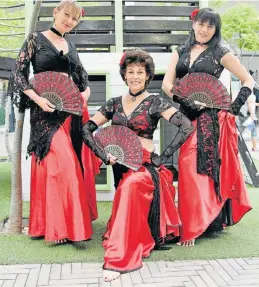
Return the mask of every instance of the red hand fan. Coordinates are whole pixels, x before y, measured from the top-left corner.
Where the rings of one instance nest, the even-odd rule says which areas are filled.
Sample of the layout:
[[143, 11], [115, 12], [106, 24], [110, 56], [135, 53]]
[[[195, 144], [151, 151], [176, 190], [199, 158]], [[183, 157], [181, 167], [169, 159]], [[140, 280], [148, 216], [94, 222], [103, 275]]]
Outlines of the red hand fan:
[[106, 154], [110, 153], [117, 158], [117, 162], [136, 171], [141, 167], [143, 154], [142, 151], [142, 146], [139, 138], [133, 131], [126, 127], [118, 125], [111, 125], [113, 126], [106, 127], [102, 129], [96, 133], [94, 138], [98, 146], [104, 150]]
[[62, 111], [77, 115], [82, 115], [83, 99], [79, 90], [75, 84], [71, 79], [66, 76], [62, 74], [57, 72], [48, 71], [46, 72], [38, 73], [30, 81], [36, 93], [40, 96], [46, 98], [54, 105], [56, 110]]
[[228, 110], [232, 101], [230, 96], [225, 86], [216, 78], [206, 73], [192, 73], [188, 74], [181, 79], [177, 79], [172, 89], [172, 93], [177, 96], [183, 98], [187, 99], [191, 101], [198, 101], [202, 103], [206, 104], [206, 107], [213, 108], [224, 109]]

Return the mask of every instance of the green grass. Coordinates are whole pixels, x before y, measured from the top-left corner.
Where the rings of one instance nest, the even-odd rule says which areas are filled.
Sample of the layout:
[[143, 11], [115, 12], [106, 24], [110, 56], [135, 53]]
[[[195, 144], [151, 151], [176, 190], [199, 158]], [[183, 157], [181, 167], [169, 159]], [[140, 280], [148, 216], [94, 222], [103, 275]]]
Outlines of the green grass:
[[[98, 202], [99, 218], [94, 224], [94, 235], [92, 240], [85, 243], [87, 249], [83, 250], [77, 249], [71, 245], [57, 246], [47, 243], [42, 240], [33, 240], [23, 235], [0, 235], [0, 264], [44, 263], [86, 262], [102, 262], [104, 253], [101, 244], [101, 237], [105, 230], [105, 226], [110, 214], [111, 206], [111, 202]], [[249, 194], [254, 209], [246, 215], [240, 223], [225, 230], [220, 235], [209, 238], [202, 238], [197, 240], [195, 248], [186, 248], [173, 245], [171, 250], [165, 251], [155, 251], [148, 260], [154, 261], [165, 260], [213, 259], [218, 258], [250, 257], [253, 256], [259, 257], [259, 229], [258, 225], [259, 211], [259, 188], [249, 188]], [[10, 169], [10, 164], [6, 163], [0, 163], [0, 220], [8, 215], [9, 211]], [[28, 205], [24, 205], [24, 214], [28, 216]]]

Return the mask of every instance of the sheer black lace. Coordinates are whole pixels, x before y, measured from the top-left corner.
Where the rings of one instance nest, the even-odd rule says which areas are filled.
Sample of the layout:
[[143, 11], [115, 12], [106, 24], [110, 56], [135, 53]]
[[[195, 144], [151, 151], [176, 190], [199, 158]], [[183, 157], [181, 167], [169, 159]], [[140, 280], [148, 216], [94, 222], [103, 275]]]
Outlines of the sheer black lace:
[[[65, 73], [72, 76], [80, 91], [84, 91], [88, 84], [88, 76], [81, 63], [74, 44], [68, 42], [69, 51], [66, 55], [62, 51], [58, 51], [48, 39], [41, 33], [33, 33], [28, 36], [23, 45], [16, 60], [14, 68], [10, 76], [8, 88], [8, 96], [10, 96], [14, 104], [18, 107], [20, 112], [24, 112], [26, 108], [31, 108], [31, 128], [30, 141], [28, 147], [28, 154], [34, 153], [39, 160], [43, 159], [49, 151], [51, 141], [54, 134], [70, 114], [56, 111], [52, 114], [45, 112], [28, 97], [24, 92], [26, 90], [33, 89], [29, 82], [29, 78], [30, 62], [32, 65], [34, 74], [47, 71], [53, 71]], [[74, 117], [72, 122], [79, 120]]]
[[170, 156], [171, 157], [177, 149], [181, 148], [180, 147], [186, 140], [191, 134], [193, 132], [194, 128], [190, 120], [180, 112], [176, 111], [169, 120], [169, 122], [179, 128], [177, 133], [174, 138], [170, 144], [163, 152], [160, 157], [154, 154], [153, 154], [151, 158], [152, 163], [157, 167], [158, 167], [162, 164], [166, 163], [166, 162]]
[[242, 106], [244, 105], [248, 98], [252, 93], [251, 89], [247, 87], [242, 87], [239, 92], [236, 98], [232, 104], [231, 103], [231, 107], [230, 112], [235, 115], [238, 115]]
[[110, 162], [105, 153], [101, 148], [99, 148], [94, 139], [92, 134], [98, 127], [94, 121], [90, 120], [83, 126], [82, 133], [82, 135], [84, 143], [93, 151], [95, 155], [101, 159], [107, 166], [108, 164], [109, 166]]
[[103, 106], [99, 110], [108, 120], [112, 120], [112, 124], [117, 125], [122, 125], [127, 127], [134, 131], [137, 135], [145, 138], [152, 139], [154, 132], [156, 128], [162, 112], [172, 107], [172, 103], [164, 97], [156, 95], [150, 95], [142, 101], [135, 109], [130, 115], [126, 115], [123, 109], [122, 101], [122, 97], [116, 97], [111, 99]]

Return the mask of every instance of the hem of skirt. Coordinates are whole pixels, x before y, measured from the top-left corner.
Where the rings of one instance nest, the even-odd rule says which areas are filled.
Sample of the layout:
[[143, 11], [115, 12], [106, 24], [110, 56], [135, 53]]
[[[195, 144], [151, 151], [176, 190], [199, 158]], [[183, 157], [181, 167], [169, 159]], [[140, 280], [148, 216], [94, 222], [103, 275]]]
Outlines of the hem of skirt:
[[35, 238], [40, 237], [44, 237], [44, 240], [48, 242], [53, 242], [63, 240], [65, 239], [71, 241], [71, 242], [75, 242], [86, 241], [91, 240], [91, 237], [85, 237], [81, 239], [72, 239], [67, 236], [63, 236], [58, 238], [52, 239], [46, 238], [44, 234], [42, 235], [37, 235], [37, 236], [29, 234], [30, 237]]
[[[193, 237], [189, 239], [182, 240], [181, 237], [180, 235], [180, 238], [179, 243], [184, 243], [182, 242], [194, 240], [201, 236], [207, 229], [212, 222], [217, 218], [218, 214], [217, 214], [213, 220], [209, 223], [203, 231], [198, 232], [195, 236], [196, 237]], [[232, 226], [239, 222], [244, 216], [244, 215], [252, 209], [252, 207], [250, 207], [250, 209], [246, 211], [240, 219], [231, 225]], [[228, 198], [224, 201], [224, 203], [222, 207], [222, 209], [224, 205]], [[220, 209], [219, 213], [221, 211]]]
[[104, 267], [104, 265], [102, 266], [103, 270], [118, 272], [121, 274], [123, 274], [133, 272], [138, 270], [142, 268], [143, 266], [138, 267], [130, 270], [121, 270], [109, 268]]

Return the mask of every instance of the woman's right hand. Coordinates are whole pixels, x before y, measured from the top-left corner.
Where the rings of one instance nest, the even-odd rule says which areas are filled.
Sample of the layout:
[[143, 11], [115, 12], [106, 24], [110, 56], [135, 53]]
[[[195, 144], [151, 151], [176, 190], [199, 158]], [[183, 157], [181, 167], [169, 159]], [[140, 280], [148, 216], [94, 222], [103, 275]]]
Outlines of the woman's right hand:
[[110, 152], [109, 154], [108, 152], [107, 157], [110, 161], [110, 165], [112, 165], [116, 164], [117, 160], [116, 156], [115, 158]]
[[40, 96], [36, 103], [46, 112], [50, 112], [51, 113], [55, 110], [55, 106], [45, 98], [41, 97]]

